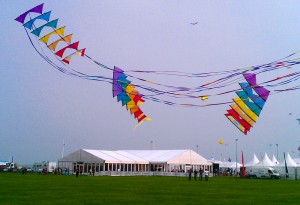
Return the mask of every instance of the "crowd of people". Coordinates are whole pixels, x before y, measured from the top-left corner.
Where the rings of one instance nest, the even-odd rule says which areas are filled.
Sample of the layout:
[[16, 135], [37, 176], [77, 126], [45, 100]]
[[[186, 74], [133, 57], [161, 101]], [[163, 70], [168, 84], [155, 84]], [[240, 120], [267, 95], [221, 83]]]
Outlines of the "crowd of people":
[[192, 174], [194, 174], [194, 180], [196, 181], [198, 177], [198, 173], [199, 173], [199, 180], [201, 180], [202, 182], [203, 178], [203, 174], [204, 172], [205, 181], [208, 181], [209, 176], [209, 172], [206, 168], [204, 171], [201, 167], [199, 171], [198, 171], [195, 169], [194, 168], [194, 172], [192, 168], [188, 171], [188, 177], [190, 181], [192, 177]]

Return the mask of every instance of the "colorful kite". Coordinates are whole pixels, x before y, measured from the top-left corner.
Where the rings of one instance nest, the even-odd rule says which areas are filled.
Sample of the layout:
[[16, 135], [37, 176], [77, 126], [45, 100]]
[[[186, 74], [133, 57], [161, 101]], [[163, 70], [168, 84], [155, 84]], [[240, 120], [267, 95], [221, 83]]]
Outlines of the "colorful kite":
[[112, 82], [113, 97], [117, 97], [117, 101], [121, 101], [122, 105], [122, 106], [126, 105], [127, 110], [130, 110], [130, 113], [134, 115], [134, 117], [138, 120], [138, 124], [137, 126], [141, 124], [144, 120], [151, 121], [151, 119], [146, 116], [139, 107], [139, 106], [143, 104], [144, 102], [141, 95], [135, 89], [135, 88], [127, 78], [127, 76], [125, 75], [123, 70], [115, 66], [114, 68], [113, 75], [113, 84]]
[[[247, 133], [257, 120], [260, 114], [269, 95], [270, 91], [261, 86], [258, 86], [256, 82], [256, 74], [246, 73], [243, 75], [247, 82], [239, 83], [243, 91], [237, 91], [236, 93], [238, 97], [232, 100], [236, 103], [229, 106], [232, 108], [226, 111], [228, 112], [225, 116], [241, 131], [247, 136]], [[254, 94], [253, 92], [254, 91], [258, 94]]]
[[[42, 37], [39, 40], [47, 45], [49, 49], [53, 51], [59, 57], [60, 57], [62, 62], [69, 64], [70, 59], [73, 54], [63, 57], [64, 54], [67, 49], [73, 49], [77, 51], [73, 53], [75, 54], [79, 52], [80, 52], [80, 56], [84, 56], [85, 49], [79, 49], [78, 51], [79, 41], [72, 43], [71, 42], [72, 33], [66, 36], [64, 36], [65, 27], [60, 27], [62, 28], [57, 29], [58, 19], [57, 19], [50, 21], [51, 11], [50, 11], [43, 13], [43, 4], [41, 4], [18, 16], [15, 20], [23, 24], [24, 28], [31, 30], [31, 33], [36, 36], [39, 37], [43, 30], [47, 27], [49, 27], [53, 29], [54, 30], [48, 33], [47, 33]], [[41, 20], [46, 21], [46, 23], [38, 27], [36, 27], [35, 23], [37, 20]], [[60, 50], [56, 51], [56, 47], [60, 42], [65, 44], [66, 46]], [[49, 39], [54, 35], [57, 35], [57, 39], [52, 42], [48, 44]], [[41, 14], [35, 18], [31, 18], [30, 13], [34, 13], [32, 12]], [[29, 20], [25, 23], [24, 24], [26, 17], [29, 17], [30, 20]]]

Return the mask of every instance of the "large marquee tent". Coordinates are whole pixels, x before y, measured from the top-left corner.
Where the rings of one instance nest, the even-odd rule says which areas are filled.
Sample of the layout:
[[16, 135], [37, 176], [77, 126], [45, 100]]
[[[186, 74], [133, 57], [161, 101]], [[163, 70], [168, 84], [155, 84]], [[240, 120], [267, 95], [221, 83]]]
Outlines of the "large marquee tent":
[[80, 149], [60, 159], [58, 165], [60, 168], [69, 170], [71, 173], [78, 169], [83, 173], [88, 173], [91, 169], [98, 173], [99, 172], [148, 172], [158, 171], [165, 172], [185, 172], [192, 168], [197, 170], [201, 169], [207, 169], [212, 173], [212, 163], [210, 162], [200, 155], [192, 150], [122, 150], [112, 151], [102, 150]]

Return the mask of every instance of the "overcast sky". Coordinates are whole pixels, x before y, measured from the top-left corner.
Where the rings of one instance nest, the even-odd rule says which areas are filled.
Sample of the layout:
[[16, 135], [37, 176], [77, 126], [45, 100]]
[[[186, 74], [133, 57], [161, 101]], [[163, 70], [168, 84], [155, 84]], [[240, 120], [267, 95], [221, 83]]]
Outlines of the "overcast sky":
[[[107, 0], [81, 1], [77, 0], [25, 1], [18, 0], [12, 1], [0, 0], [1, 45], [0, 66], [0, 138], [1, 142], [0, 160], [9, 160], [13, 156], [15, 161], [24, 164], [29, 164], [41, 161], [57, 161], [62, 155], [62, 143], [64, 139], [65, 145], [64, 156], [81, 148], [109, 150], [130, 149], [194, 149], [209, 160], [212, 156], [219, 160], [235, 159], [236, 141], [239, 161], [243, 150], [246, 161], [250, 160], [255, 152], [259, 159], [266, 151], [270, 158], [277, 155], [277, 143], [278, 149], [279, 161], [283, 159], [283, 152], [289, 152], [292, 157], [298, 157], [300, 153], [297, 149], [300, 144], [300, 126], [296, 119], [300, 118], [299, 102], [300, 96], [299, 91], [292, 91], [270, 96], [257, 122], [246, 137], [224, 115], [230, 105], [225, 105], [196, 108], [171, 106], [147, 100], [141, 107], [145, 114], [151, 118], [153, 122], [146, 122], [133, 131], [136, 121], [121, 103], [112, 97], [111, 84], [80, 79], [65, 75], [54, 69], [38, 55], [30, 43], [22, 25], [13, 19], [34, 6], [44, 3], [44, 12], [52, 10], [51, 19], [59, 18], [59, 26], [66, 26], [66, 33], [73, 33], [74, 41], [80, 40], [80, 47], [87, 48], [86, 53], [98, 61], [109, 67], [117, 66], [125, 70], [172, 70], [196, 73], [229, 70], [268, 63], [300, 50], [300, 24], [299, 1], [209, 1], [189, 0], [185, 1], [163, 0], [142, 1], [138, 0]], [[94, 64], [88, 59], [75, 56], [71, 61], [70, 68], [89, 73], [111, 77], [112, 73]], [[170, 78], [167, 82], [179, 86], [196, 86], [197, 82], [184, 78]], [[258, 77], [258, 81], [265, 81], [282, 74], [299, 71], [299, 65], [279, 74], [274, 71]], [[138, 76], [162, 83], [168, 77], [142, 74]], [[232, 100], [236, 94], [223, 95], [219, 102], [225, 102]], [[225, 145], [218, 144], [218, 139], [224, 139]], [[198, 85], [208, 80], [199, 79]], [[48, 52], [47, 47], [39, 46]], [[234, 88], [240, 88], [237, 82]], [[199, 24], [192, 25], [192, 21]], [[231, 90], [226, 88], [221, 91]]]

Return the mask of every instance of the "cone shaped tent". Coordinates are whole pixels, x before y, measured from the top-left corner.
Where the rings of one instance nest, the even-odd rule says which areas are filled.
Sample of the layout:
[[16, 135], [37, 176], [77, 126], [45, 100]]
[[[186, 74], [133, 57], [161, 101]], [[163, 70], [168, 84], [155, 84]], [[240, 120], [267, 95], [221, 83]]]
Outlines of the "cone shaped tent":
[[248, 167], [253, 166], [259, 163], [260, 162], [255, 154], [254, 153], [252, 160], [245, 164], [245, 167]]
[[261, 161], [257, 164], [254, 165], [256, 166], [265, 167], [274, 166], [275, 165], [270, 159], [267, 154], [266, 152], [265, 154]]

